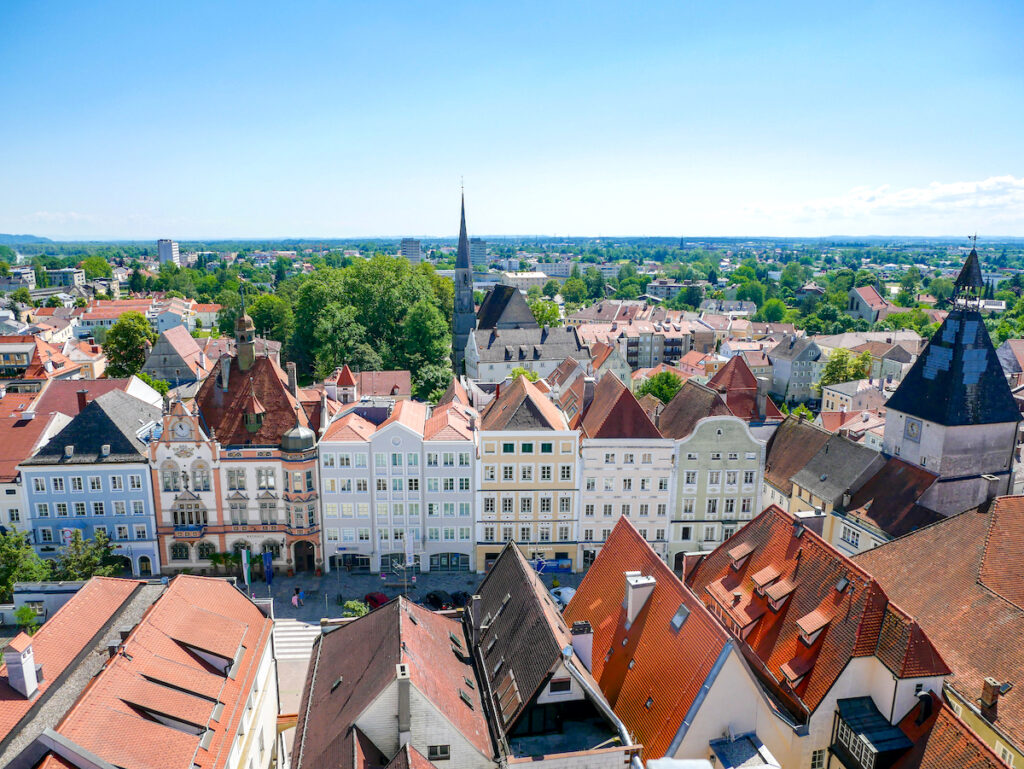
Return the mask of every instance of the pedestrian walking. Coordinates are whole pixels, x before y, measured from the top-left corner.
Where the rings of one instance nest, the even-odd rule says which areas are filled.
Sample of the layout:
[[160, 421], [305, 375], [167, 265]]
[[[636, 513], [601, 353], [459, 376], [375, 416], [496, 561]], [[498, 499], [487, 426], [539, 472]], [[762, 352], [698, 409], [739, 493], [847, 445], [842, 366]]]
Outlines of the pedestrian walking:
[[299, 604], [300, 606], [304, 606], [305, 591], [301, 588], [298, 594], [299, 600]]
[[297, 593], [292, 596], [291, 600], [293, 607], [298, 608], [299, 602], [298, 594]]

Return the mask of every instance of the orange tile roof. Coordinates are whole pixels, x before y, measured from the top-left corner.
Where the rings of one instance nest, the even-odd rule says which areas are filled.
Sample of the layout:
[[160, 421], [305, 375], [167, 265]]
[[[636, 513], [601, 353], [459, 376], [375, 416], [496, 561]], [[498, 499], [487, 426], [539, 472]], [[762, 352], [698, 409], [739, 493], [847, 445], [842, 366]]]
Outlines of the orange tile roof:
[[423, 436], [425, 440], [448, 441], [472, 440], [472, 432], [469, 425], [469, 419], [463, 407], [453, 402], [443, 406], [437, 407], [426, 422], [423, 429]]
[[582, 421], [583, 434], [588, 438], [659, 439], [661, 435], [658, 429], [630, 391], [613, 372], [606, 372], [595, 387], [593, 399], [584, 414]]
[[[41, 627], [31, 639], [35, 662], [43, 666], [45, 677], [39, 684], [39, 692], [46, 692], [77, 657], [92, 643], [93, 639], [142, 583], [137, 581], [102, 577], [97, 577], [88, 582]], [[8, 682], [7, 669], [5, 664], [0, 670], [0, 737], [7, 737], [35, 704], [11, 688]]]
[[[731, 358], [708, 382], [708, 387], [719, 392], [724, 392], [727, 405], [734, 415], [748, 422], [759, 418], [757, 401], [758, 381], [742, 356], [737, 355]], [[766, 398], [765, 407], [765, 421], [781, 421], [785, 417], [770, 398]]]
[[916, 705], [897, 725], [914, 744], [912, 748], [892, 765], [892, 769], [1006, 769], [1006, 765], [997, 756], [992, 749], [937, 696], [933, 692], [929, 698], [931, 715], [921, 719], [923, 702]]
[[332, 422], [321, 441], [368, 441], [377, 428], [373, 424], [356, 413], [352, 412]]
[[[663, 757], [673, 738], [702, 689], [729, 636], [711, 614], [681, 582], [625, 517], [619, 520], [563, 615], [567, 624], [587, 620], [594, 630], [592, 673], [612, 707], [638, 742], [643, 744], [643, 761]], [[625, 585], [624, 571], [638, 571], [657, 580], [652, 593], [627, 632], [624, 604]], [[672, 618], [682, 606], [690, 611], [678, 632], [672, 626]], [[685, 669], [685, 674], [666, 675], [666, 671]], [[649, 709], [646, 704], [650, 697], [654, 701]]]
[[438, 406], [445, 405], [452, 402], [455, 402], [463, 406], [470, 406], [470, 401], [465, 389], [457, 377], [453, 377], [446, 391], [439, 401]]
[[[794, 716], [817, 709], [852, 658], [874, 655], [899, 678], [947, 675], [950, 669], [916, 622], [890, 600], [871, 575], [812, 532], [794, 525], [796, 519], [773, 504], [697, 565], [687, 580], [696, 594], [708, 607], [718, 603], [719, 611], [741, 629], [756, 621], [742, 645], [745, 655], [755, 662], [753, 670], [776, 696], [788, 703]], [[784, 604], [776, 613], [768, 605], [769, 596], [760, 594], [753, 578], [770, 565], [793, 584]], [[749, 554], [737, 560], [729, 555], [739, 545], [748, 545]], [[809, 646], [800, 636], [818, 632]]]
[[427, 412], [427, 405], [417, 401], [408, 400], [396, 402], [389, 417], [377, 429], [383, 429], [391, 424], [398, 423], [423, 436]]
[[[205, 769], [227, 768], [230, 749], [246, 707], [246, 701], [272, 633], [273, 622], [232, 585], [221, 579], [178, 575], [124, 642], [124, 655], [114, 655], [58, 725], [58, 732], [112, 764], [147, 769], [162, 769], [168, 766], [189, 766]], [[208, 748], [200, 747], [200, 734], [191, 734], [162, 724], [147, 713], [156, 713], [214, 731]], [[189, 651], [190, 647], [217, 656], [229, 664], [241, 651], [229, 677]], [[224, 704], [223, 712], [214, 719], [216, 702]]]
[[547, 429], [559, 431], [567, 430], [567, 423], [561, 411], [530, 382], [523, 376], [519, 376], [511, 385], [503, 389], [500, 394], [489, 403], [481, 416], [481, 430], [493, 430], [516, 429], [509, 426], [525, 408], [528, 414], [520, 415], [533, 425], [533, 429]]

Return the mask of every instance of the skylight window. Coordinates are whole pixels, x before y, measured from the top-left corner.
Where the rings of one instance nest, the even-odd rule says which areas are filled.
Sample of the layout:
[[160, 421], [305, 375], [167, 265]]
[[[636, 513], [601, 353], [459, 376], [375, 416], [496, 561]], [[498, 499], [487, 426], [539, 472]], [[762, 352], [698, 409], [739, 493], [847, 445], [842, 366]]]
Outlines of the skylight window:
[[672, 618], [671, 623], [673, 630], [678, 632], [686, 620], [690, 613], [690, 609], [685, 604], [681, 604]]

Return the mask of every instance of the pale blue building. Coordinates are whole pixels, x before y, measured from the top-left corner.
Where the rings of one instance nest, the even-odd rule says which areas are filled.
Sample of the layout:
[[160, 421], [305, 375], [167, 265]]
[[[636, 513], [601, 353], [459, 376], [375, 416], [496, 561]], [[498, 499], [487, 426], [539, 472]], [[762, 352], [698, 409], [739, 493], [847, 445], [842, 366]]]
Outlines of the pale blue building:
[[67, 426], [20, 466], [27, 504], [28, 521], [36, 551], [44, 558], [54, 558], [76, 529], [81, 530], [83, 538], [92, 539], [98, 530], [104, 531], [113, 544], [115, 553], [125, 559], [134, 576], [149, 576], [161, 573], [147, 445], [159, 430], [161, 411], [117, 389], [89, 403]]

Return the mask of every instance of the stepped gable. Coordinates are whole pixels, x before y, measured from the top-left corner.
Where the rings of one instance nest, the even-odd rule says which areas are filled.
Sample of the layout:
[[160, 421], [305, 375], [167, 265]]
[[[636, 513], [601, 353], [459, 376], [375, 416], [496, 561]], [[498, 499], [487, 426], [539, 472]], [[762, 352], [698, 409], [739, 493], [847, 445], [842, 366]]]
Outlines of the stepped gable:
[[582, 419], [582, 430], [585, 437], [593, 439], [599, 438], [618, 439], [660, 439], [661, 435], [657, 428], [629, 390], [613, 373], [607, 372], [600, 380], [594, 390], [594, 396]]

